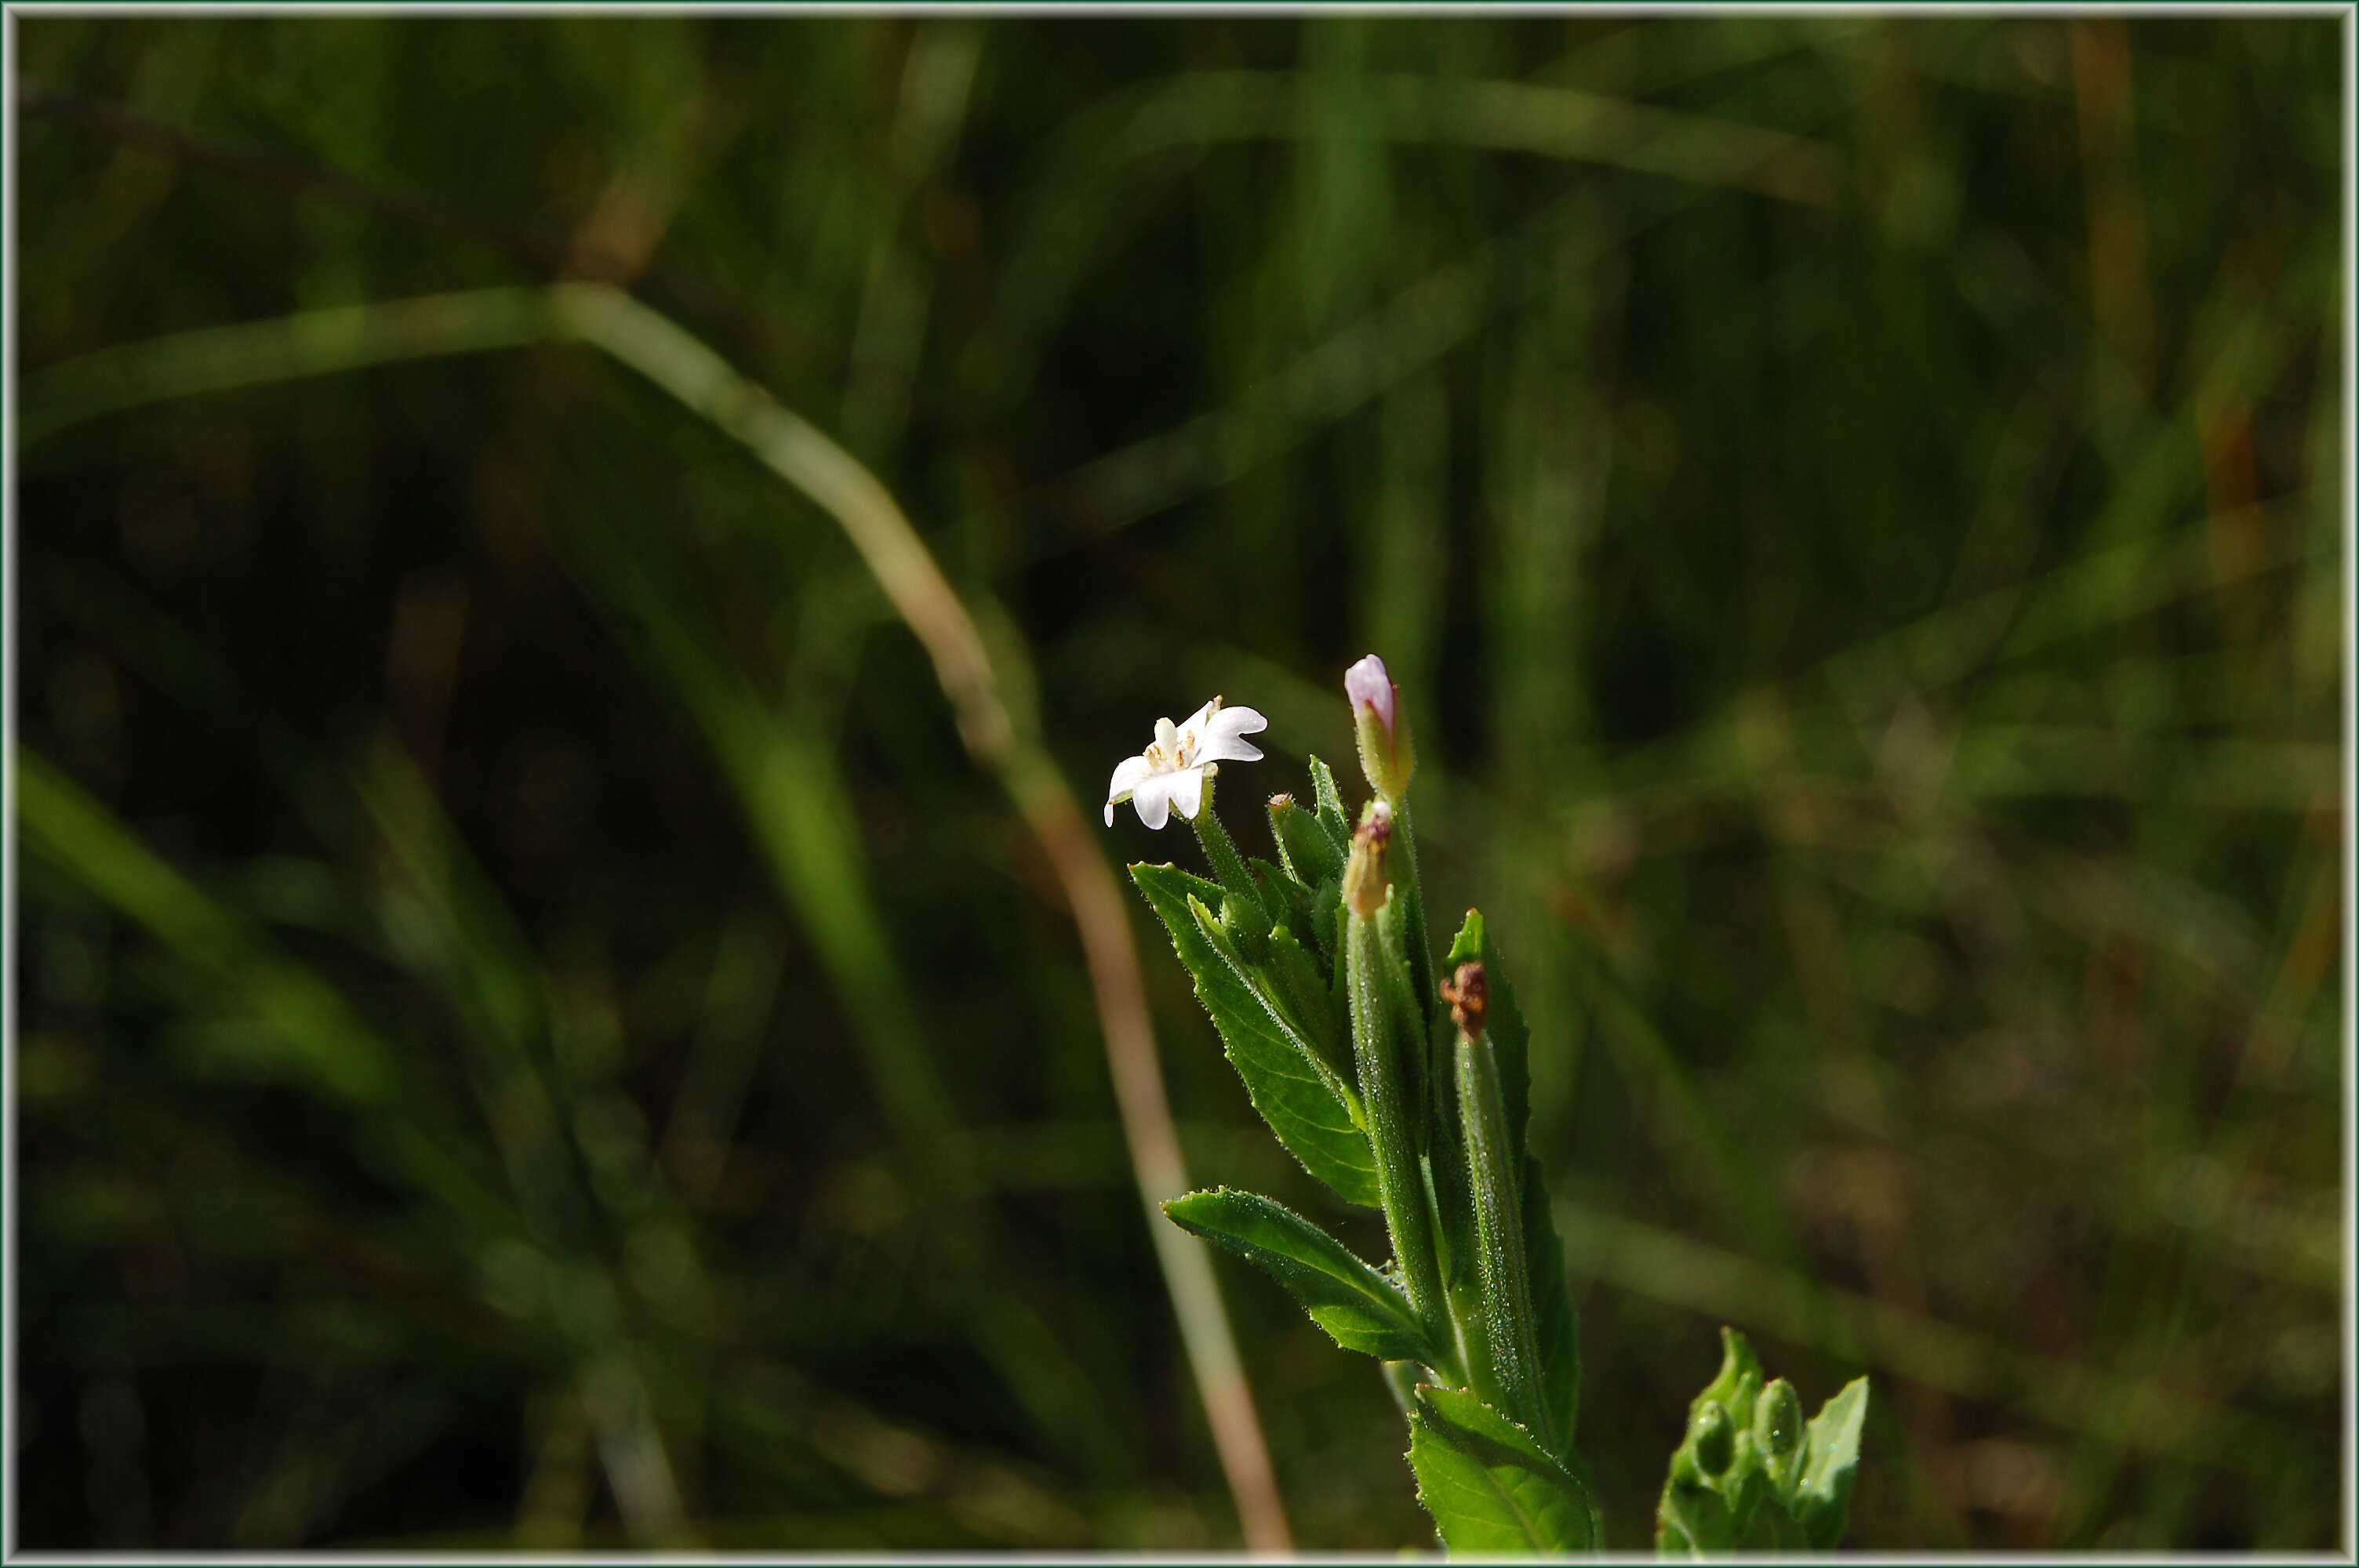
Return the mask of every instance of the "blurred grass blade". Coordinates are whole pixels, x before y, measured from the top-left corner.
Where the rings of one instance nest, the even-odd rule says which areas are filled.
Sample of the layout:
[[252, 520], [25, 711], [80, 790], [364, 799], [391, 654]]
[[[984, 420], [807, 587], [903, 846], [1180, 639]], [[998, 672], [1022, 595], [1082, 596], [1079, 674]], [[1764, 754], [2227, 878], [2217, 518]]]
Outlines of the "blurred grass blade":
[[240, 1000], [265, 1031], [254, 1043], [266, 1051], [245, 1065], [298, 1078], [354, 1107], [383, 1107], [395, 1097], [397, 1081], [389, 1048], [353, 1011], [341, 995], [309, 970], [278, 954], [260, 934], [158, 858], [85, 793], [36, 753], [19, 746], [13, 752], [18, 821], [34, 849], [149, 932], [178, 957]]
[[[585, 340], [647, 376], [694, 412], [748, 446], [765, 464], [833, 516], [928, 654], [971, 753], [998, 775], [1062, 883], [1082, 934], [1126, 1137], [1147, 1207], [1187, 1190], [1183, 1162], [1169, 1120], [1135, 952], [1111, 870], [1060, 773], [1032, 736], [1016, 732], [976, 625], [890, 494], [867, 470], [668, 319], [610, 287], [563, 283], [544, 291], [493, 289], [304, 314], [278, 320], [166, 337], [49, 367], [21, 389], [26, 406], [39, 400], [45, 412], [20, 423], [20, 446], [91, 418], [167, 398], [421, 357], [546, 341]], [[1201, 1248], [1149, 1221], [1247, 1542], [1261, 1551], [1286, 1550], [1291, 1542], [1260, 1427], [1213, 1278]], [[763, 764], [794, 770], [793, 756], [773, 750]], [[776, 843], [788, 861], [812, 843]], [[1036, 1346], [1055, 1361], [1054, 1344]]]
[[32, 373], [19, 385], [19, 447], [30, 447], [73, 425], [160, 402], [451, 354], [515, 348], [550, 338], [553, 320], [543, 291], [533, 288], [500, 287], [322, 309], [259, 321], [201, 329], [101, 351]]

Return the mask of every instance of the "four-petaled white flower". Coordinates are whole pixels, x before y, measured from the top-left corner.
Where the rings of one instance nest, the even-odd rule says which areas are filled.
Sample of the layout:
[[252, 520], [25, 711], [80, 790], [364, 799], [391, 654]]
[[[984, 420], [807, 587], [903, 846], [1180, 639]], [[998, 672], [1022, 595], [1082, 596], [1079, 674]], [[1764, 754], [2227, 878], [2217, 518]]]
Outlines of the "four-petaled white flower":
[[1218, 762], [1260, 760], [1264, 753], [1241, 737], [1267, 729], [1264, 715], [1247, 707], [1223, 708], [1217, 696], [1179, 726], [1165, 717], [1156, 722], [1156, 739], [1142, 754], [1125, 759], [1113, 772], [1104, 814], [1105, 825], [1113, 826], [1114, 806], [1125, 800], [1131, 800], [1144, 826], [1159, 831], [1174, 806], [1183, 818], [1193, 820], [1201, 807], [1203, 780], [1216, 773]]

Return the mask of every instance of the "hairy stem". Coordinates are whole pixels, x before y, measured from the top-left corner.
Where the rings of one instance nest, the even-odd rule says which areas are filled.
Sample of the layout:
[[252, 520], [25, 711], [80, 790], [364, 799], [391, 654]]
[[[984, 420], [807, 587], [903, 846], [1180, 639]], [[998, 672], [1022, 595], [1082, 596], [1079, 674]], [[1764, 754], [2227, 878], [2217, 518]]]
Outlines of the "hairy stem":
[[1375, 920], [1347, 907], [1346, 957], [1348, 989], [1356, 1062], [1375, 1156], [1379, 1197], [1411, 1307], [1438, 1346], [1453, 1343], [1422, 1179], [1416, 1160], [1417, 1131], [1404, 1091], [1396, 1011], [1387, 993], [1386, 961]]
[[1213, 808], [1213, 781], [1208, 778], [1203, 784], [1203, 796], [1198, 811], [1190, 823], [1222, 887], [1233, 896], [1243, 900], [1246, 906], [1258, 911], [1262, 905], [1261, 894], [1250, 872]]

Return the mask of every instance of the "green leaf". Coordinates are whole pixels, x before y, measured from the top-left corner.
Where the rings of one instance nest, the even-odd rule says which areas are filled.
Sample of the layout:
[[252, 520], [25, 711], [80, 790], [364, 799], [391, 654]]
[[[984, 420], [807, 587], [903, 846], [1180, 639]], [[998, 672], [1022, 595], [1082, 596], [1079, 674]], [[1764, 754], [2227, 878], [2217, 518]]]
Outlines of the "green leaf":
[[1831, 1550], [1837, 1545], [1843, 1530], [1869, 1396], [1868, 1379], [1863, 1376], [1847, 1384], [1809, 1423], [1804, 1462], [1792, 1496], [1792, 1509], [1815, 1549]]
[[1320, 952], [1335, 974], [1340, 989], [1342, 972], [1340, 935], [1342, 925], [1341, 880], [1335, 877], [1325, 880], [1314, 889], [1310, 904], [1309, 925]]
[[1308, 757], [1308, 765], [1313, 780], [1317, 819], [1325, 827], [1339, 857], [1347, 856], [1352, 834], [1350, 815], [1345, 809], [1332, 774], [1325, 763], [1315, 756]]
[[1560, 1552], [1595, 1550], [1599, 1537], [1594, 1508], [1583, 1485], [1542, 1449], [1531, 1433], [1466, 1390], [1420, 1386], [1410, 1419], [1410, 1463], [1418, 1479], [1420, 1501], [1434, 1519], [1445, 1544], [1452, 1553]]
[[1743, 1333], [1723, 1325], [1721, 1331], [1724, 1360], [1713, 1379], [1697, 1398], [1696, 1408], [1706, 1399], [1717, 1400], [1726, 1407], [1740, 1430], [1751, 1425], [1754, 1401], [1767, 1379], [1757, 1356]]
[[1339, 878], [1344, 866], [1344, 853], [1331, 835], [1327, 823], [1289, 797], [1279, 796], [1284, 805], [1273, 804], [1268, 809], [1274, 841], [1288, 873], [1306, 887], [1315, 887], [1330, 878]]
[[1220, 1189], [1189, 1194], [1163, 1205], [1165, 1213], [1177, 1224], [1240, 1255], [1276, 1278], [1340, 1346], [1389, 1361], [1432, 1362], [1438, 1355], [1398, 1290], [1335, 1238], [1269, 1198], [1248, 1193]]
[[1348, 1016], [1339, 1007], [1341, 999], [1330, 979], [1312, 953], [1303, 947], [1286, 925], [1277, 926], [1270, 935], [1268, 961], [1256, 971], [1266, 992], [1283, 1004], [1294, 1027], [1332, 1069], [1342, 1060], [1344, 1035], [1348, 1031]]
[[[1247, 863], [1263, 880], [1265, 906], [1272, 912], [1270, 925], [1282, 925], [1299, 934], [1310, 928], [1315, 899], [1314, 890], [1301, 882], [1288, 871], [1258, 858], [1251, 858]], [[1323, 959], [1318, 964], [1321, 985], [1325, 984], [1327, 963]]]
[[1524, 1171], [1522, 1209], [1529, 1292], [1539, 1365], [1539, 1394], [1548, 1408], [1560, 1458], [1570, 1458], [1573, 1451], [1581, 1384], [1577, 1318], [1569, 1291], [1562, 1247], [1553, 1224], [1551, 1210], [1538, 1159], [1527, 1157]]
[[1190, 904], [1212, 905], [1224, 896], [1218, 885], [1171, 866], [1132, 865], [1132, 877], [1161, 920], [1255, 1106], [1284, 1145], [1309, 1172], [1351, 1203], [1377, 1206], [1375, 1159], [1353, 1092], [1272, 1009], [1235, 964], [1234, 947], [1224, 954]]

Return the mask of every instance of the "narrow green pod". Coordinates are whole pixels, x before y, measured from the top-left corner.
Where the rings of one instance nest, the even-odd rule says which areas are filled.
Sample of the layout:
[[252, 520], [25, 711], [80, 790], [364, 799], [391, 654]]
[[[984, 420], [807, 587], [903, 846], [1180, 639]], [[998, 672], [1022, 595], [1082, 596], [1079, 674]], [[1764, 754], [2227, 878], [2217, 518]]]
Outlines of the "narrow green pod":
[[[1542, 1386], [1521, 1224], [1520, 1193], [1508, 1152], [1505, 1113], [1496, 1066], [1486, 1037], [1461, 1031], [1455, 1049], [1455, 1066], [1476, 1228], [1477, 1267], [1482, 1286], [1485, 1330], [1506, 1408], [1552, 1452], [1555, 1445], [1552, 1419], [1541, 1392]], [[1464, 966], [1474, 970], [1473, 984], [1480, 986], [1479, 966]]]
[[1389, 972], [1394, 964], [1379, 934], [1377, 915], [1392, 894], [1384, 865], [1389, 819], [1377, 802], [1357, 833], [1345, 877], [1345, 970], [1355, 1059], [1363, 1103], [1375, 1158], [1378, 1192], [1405, 1288], [1414, 1310], [1439, 1343], [1451, 1342], [1447, 1305], [1434, 1248], [1431, 1221], [1417, 1156], [1419, 1124], [1409, 1119], [1423, 1109], [1407, 1098], [1395, 994], [1402, 980]]

